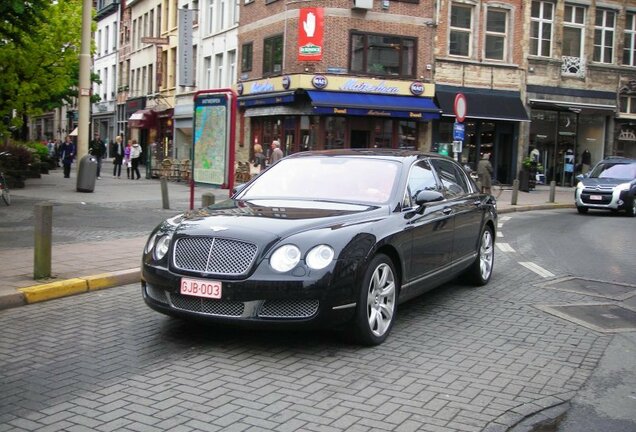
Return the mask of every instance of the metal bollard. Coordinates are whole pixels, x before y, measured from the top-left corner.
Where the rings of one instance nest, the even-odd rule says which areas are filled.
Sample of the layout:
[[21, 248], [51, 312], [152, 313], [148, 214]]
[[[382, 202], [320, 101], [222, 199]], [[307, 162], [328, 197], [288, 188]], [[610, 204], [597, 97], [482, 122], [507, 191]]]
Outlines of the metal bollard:
[[215, 195], [211, 192], [204, 192], [202, 195], [202, 207], [207, 207], [214, 204], [215, 202]]
[[554, 203], [555, 201], [555, 197], [556, 183], [555, 181], [551, 181], [550, 183], [549, 196], [549, 203]]
[[519, 180], [517, 179], [516, 178], [513, 182], [513, 188], [511, 198], [511, 205], [517, 205], [518, 196], [519, 186]]
[[167, 180], [165, 177], [161, 177], [160, 181], [162, 198], [163, 209], [169, 209], [169, 200], [168, 191]]
[[45, 202], [36, 204], [34, 210], [35, 223], [34, 232], [34, 271], [33, 275], [34, 279], [47, 278], [51, 276], [52, 242], [52, 211], [53, 207], [52, 203]]

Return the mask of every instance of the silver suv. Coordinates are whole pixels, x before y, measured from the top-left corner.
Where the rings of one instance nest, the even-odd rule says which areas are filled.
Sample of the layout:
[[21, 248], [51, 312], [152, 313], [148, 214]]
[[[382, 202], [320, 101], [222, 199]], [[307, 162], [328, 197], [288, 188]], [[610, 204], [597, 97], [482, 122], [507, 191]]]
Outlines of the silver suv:
[[582, 214], [591, 209], [598, 209], [616, 211], [625, 210], [629, 216], [636, 216], [636, 159], [616, 157], [610, 157], [598, 162], [589, 173], [578, 177], [579, 181], [575, 191], [575, 202], [578, 212]]

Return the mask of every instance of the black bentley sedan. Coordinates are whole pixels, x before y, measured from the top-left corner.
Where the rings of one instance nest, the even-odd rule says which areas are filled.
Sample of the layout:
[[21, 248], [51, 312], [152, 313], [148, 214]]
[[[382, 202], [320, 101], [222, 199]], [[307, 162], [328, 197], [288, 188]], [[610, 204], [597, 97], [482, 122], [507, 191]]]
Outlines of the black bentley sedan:
[[147, 305], [160, 312], [179, 317], [204, 319], [210, 322], [263, 326], [335, 326], [352, 335], [360, 344], [375, 345], [386, 339], [396, 319], [399, 304], [461, 275], [474, 285], [486, 285], [492, 276], [497, 218], [495, 200], [492, 196], [479, 193], [475, 184], [459, 164], [444, 156], [401, 150], [361, 149], [298, 153], [284, 158], [241, 187], [229, 200], [167, 219], [152, 232], [143, 252], [142, 293]]

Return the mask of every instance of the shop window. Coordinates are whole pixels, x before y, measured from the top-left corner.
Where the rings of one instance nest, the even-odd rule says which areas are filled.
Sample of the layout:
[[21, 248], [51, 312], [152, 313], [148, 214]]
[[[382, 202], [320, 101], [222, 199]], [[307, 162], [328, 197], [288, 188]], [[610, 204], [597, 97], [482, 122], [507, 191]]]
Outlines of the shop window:
[[506, 60], [507, 52], [508, 28], [508, 13], [506, 10], [500, 9], [489, 8], [487, 14], [485, 45], [485, 58], [491, 60]]
[[340, 149], [344, 148], [345, 142], [345, 138], [346, 118], [340, 117], [327, 117], [325, 120], [325, 149]]
[[554, 3], [547, 1], [532, 1], [531, 18], [530, 53], [530, 54], [537, 56], [550, 57], [552, 53], [552, 41], [554, 10]]
[[616, 13], [613, 11], [597, 9], [596, 13], [596, 17], [594, 39], [594, 52], [593, 57], [594, 61], [604, 63], [613, 63], [613, 57]]
[[623, 60], [623, 64], [629, 66], [636, 66], [636, 13], [626, 13], [624, 36]]
[[399, 148], [410, 149], [415, 150], [417, 147], [417, 137], [418, 133], [417, 126], [417, 122], [411, 121], [398, 121], [398, 144]]
[[252, 70], [253, 48], [253, 43], [251, 42], [242, 45], [241, 50], [241, 72], [248, 72]]
[[392, 148], [392, 129], [393, 121], [389, 119], [375, 119], [374, 142], [374, 148]]
[[271, 37], [264, 40], [263, 55], [263, 75], [281, 74], [282, 68], [283, 44], [283, 35], [276, 35], [278, 36]]
[[384, 76], [394, 76], [411, 77], [415, 76], [415, 59], [416, 45], [415, 38], [408, 38], [399, 36], [370, 34], [351, 33], [350, 42], [350, 70], [355, 73]]
[[451, 7], [449, 43], [449, 54], [458, 56], [469, 57], [472, 55], [471, 49], [472, 43], [472, 35], [473, 7], [465, 4], [454, 3]]

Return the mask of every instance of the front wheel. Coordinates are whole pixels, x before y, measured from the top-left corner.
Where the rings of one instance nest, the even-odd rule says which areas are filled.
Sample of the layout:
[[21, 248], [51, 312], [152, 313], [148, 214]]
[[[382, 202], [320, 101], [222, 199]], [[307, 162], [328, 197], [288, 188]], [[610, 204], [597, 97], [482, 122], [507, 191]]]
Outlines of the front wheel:
[[390, 258], [382, 254], [378, 254], [372, 259], [367, 268], [360, 288], [356, 313], [353, 325], [353, 336], [358, 343], [365, 345], [378, 345], [386, 339], [393, 325], [396, 315], [399, 284], [394, 266]]
[[494, 243], [493, 230], [489, 226], [485, 226], [482, 232], [476, 258], [474, 262], [467, 271], [465, 276], [468, 282], [476, 286], [482, 286], [487, 284], [491, 277], [494, 265]]

